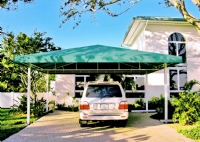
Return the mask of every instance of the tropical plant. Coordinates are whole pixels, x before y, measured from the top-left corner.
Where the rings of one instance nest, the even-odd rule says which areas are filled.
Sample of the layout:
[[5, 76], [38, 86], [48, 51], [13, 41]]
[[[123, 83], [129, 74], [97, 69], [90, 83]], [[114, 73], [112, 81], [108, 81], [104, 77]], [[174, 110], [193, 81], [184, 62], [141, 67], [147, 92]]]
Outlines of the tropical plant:
[[134, 105], [134, 109], [138, 110], [142, 110], [145, 109], [146, 105], [146, 104], [142, 98], [138, 99], [140, 100], [136, 100], [136, 102], [132, 105]]
[[181, 133], [187, 137], [195, 140], [199, 140], [200, 138], [200, 125], [196, 125], [196, 126], [190, 129], [182, 129], [177, 132]]
[[[51, 43], [52, 38], [46, 37], [44, 37], [46, 33], [42, 33], [35, 31], [33, 35], [31, 36], [27, 36], [26, 34], [22, 33], [16, 36], [11, 32], [6, 34], [6, 35], [8, 35], [3, 37], [3, 43], [0, 50], [0, 92], [12, 92], [10, 91], [19, 92], [25, 92], [27, 88], [27, 68], [18, 65], [13, 63], [14, 56], [18, 56], [33, 53], [44, 52], [48, 52], [61, 49], [60, 47], [56, 47], [53, 43]], [[37, 71], [32, 71], [31, 75], [32, 81], [32, 92], [36, 92], [34, 88], [40, 89], [36, 91], [43, 92], [45, 92], [44, 91], [46, 87], [45, 83], [44, 74], [36, 72]], [[52, 79], [53, 77], [49, 78]], [[41, 87], [36, 87], [39, 86]]]
[[183, 92], [179, 93], [179, 98], [174, 98], [174, 101], [172, 103], [175, 108], [175, 111], [173, 115], [173, 120], [176, 121], [178, 120], [180, 124], [184, 125], [188, 124], [192, 124], [199, 120], [200, 118], [200, 97], [199, 93], [195, 92]]
[[[35, 116], [43, 116], [45, 113], [46, 100], [42, 97], [41, 99], [36, 99], [36, 100], [34, 103], [33, 100], [34, 100], [31, 96], [30, 101], [30, 114], [33, 114]], [[15, 105], [11, 107], [10, 113], [22, 113], [27, 114], [27, 99], [26, 95], [23, 95], [20, 99], [19, 97], [20, 102], [19, 100], [20, 103], [19, 106]]]
[[187, 82], [184, 87], [186, 90], [183, 92], [179, 93], [179, 97], [175, 97], [172, 103], [172, 104], [175, 108], [175, 111], [173, 115], [173, 121], [177, 121], [178, 120], [180, 124], [184, 125], [188, 124], [192, 124], [196, 122], [200, 119], [200, 93], [198, 91], [192, 92], [190, 92], [190, 91], [195, 84], [199, 84], [199, 82], [195, 80], [190, 80], [192, 81]]

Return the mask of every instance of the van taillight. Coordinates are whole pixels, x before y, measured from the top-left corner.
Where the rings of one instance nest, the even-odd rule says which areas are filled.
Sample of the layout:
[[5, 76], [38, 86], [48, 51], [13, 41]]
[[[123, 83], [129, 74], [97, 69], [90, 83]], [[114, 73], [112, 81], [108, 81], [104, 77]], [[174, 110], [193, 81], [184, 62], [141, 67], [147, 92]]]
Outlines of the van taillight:
[[80, 110], [89, 110], [90, 108], [89, 103], [85, 101], [81, 103], [80, 106]]
[[127, 101], [124, 101], [120, 102], [118, 109], [128, 109], [128, 105]]

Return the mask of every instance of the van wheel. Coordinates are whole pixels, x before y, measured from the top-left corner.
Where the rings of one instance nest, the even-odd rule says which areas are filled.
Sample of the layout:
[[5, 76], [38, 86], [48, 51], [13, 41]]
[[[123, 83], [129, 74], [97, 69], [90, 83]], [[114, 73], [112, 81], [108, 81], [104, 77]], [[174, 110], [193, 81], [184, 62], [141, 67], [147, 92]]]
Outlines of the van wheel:
[[86, 124], [89, 122], [85, 121], [82, 121], [80, 118], [79, 121], [80, 127], [84, 127], [88, 125]]
[[127, 123], [127, 120], [121, 120], [120, 119], [119, 124], [121, 127], [125, 127]]

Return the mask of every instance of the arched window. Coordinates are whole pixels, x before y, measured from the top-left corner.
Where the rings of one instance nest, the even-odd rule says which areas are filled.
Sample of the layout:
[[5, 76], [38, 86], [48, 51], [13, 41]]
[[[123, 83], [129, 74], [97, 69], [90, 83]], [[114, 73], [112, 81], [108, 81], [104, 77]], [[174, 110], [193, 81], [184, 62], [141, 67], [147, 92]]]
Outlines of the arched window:
[[[183, 91], [183, 87], [185, 84], [187, 80], [187, 73], [186, 64], [185, 64], [169, 68], [169, 76], [170, 90], [170, 94], [174, 94], [176, 96], [178, 92], [182, 92]], [[170, 55], [181, 56], [182, 56], [183, 62], [184, 63], [186, 63], [186, 41], [182, 34], [178, 33], [174, 33], [170, 35], [168, 39], [168, 52]]]
[[181, 56], [182, 56], [184, 64], [185, 62], [186, 64], [186, 45], [185, 38], [181, 35], [183, 34], [178, 33], [174, 33], [170, 35], [168, 39], [168, 50], [170, 55]]

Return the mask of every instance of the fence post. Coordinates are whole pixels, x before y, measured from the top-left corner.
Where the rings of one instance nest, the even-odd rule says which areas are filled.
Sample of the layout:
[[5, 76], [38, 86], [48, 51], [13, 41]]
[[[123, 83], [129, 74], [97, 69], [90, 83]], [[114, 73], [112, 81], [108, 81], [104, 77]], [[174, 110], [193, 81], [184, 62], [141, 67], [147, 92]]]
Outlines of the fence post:
[[0, 91], [0, 108], [2, 107], [2, 103], [1, 105], [2, 101], [2, 93]]
[[11, 92], [12, 100], [12, 107], [14, 104], [14, 92]]

